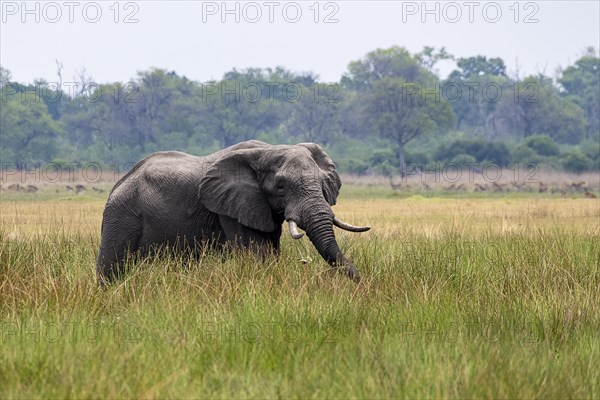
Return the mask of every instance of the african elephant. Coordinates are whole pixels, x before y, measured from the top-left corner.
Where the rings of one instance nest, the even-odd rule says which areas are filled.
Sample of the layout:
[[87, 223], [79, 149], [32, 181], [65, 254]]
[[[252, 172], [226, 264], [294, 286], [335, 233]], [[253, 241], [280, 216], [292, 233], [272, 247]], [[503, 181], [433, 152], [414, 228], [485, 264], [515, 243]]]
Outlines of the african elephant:
[[341, 186], [341, 180], [330, 157], [316, 143], [303, 143], [296, 145], [272, 145], [251, 139], [204, 157], [199, 157], [176, 151], [156, 152], [137, 163], [112, 189], [103, 213], [100, 248], [97, 263], [97, 278], [102, 285], [123, 273], [122, 262], [129, 252], [145, 255], [154, 248], [185, 248], [193, 251], [208, 243], [217, 247], [249, 248], [259, 254], [279, 253], [283, 221], [287, 221], [292, 238], [298, 239], [304, 235], [298, 232], [298, 227], [304, 230], [322, 257], [331, 265], [346, 273], [351, 279], [359, 280], [359, 275], [352, 262], [340, 251], [334, 235], [333, 225], [351, 231], [364, 232], [370, 228], [353, 226], [335, 217], [331, 208], [335, 203]]

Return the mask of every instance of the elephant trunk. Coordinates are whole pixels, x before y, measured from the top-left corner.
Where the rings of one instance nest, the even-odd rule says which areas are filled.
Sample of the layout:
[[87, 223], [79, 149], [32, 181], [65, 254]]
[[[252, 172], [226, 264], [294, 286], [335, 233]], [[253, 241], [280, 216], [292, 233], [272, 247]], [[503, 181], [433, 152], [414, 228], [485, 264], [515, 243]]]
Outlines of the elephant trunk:
[[350, 260], [346, 258], [339, 248], [334, 234], [333, 225], [333, 213], [327, 204], [326, 207], [320, 207], [303, 213], [302, 222], [302, 228], [306, 231], [307, 235], [321, 256], [332, 266], [341, 269], [353, 280], [358, 281], [360, 277], [356, 269]]

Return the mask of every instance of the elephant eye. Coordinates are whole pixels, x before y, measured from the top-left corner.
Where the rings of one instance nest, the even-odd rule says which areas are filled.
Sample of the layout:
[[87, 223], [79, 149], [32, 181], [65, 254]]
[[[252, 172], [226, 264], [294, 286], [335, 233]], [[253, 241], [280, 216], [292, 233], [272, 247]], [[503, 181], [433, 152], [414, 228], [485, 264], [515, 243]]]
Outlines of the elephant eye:
[[284, 176], [278, 175], [280, 176], [276, 176], [274, 182], [274, 190], [281, 193], [282, 192], [283, 192], [286, 186], [286, 177]]

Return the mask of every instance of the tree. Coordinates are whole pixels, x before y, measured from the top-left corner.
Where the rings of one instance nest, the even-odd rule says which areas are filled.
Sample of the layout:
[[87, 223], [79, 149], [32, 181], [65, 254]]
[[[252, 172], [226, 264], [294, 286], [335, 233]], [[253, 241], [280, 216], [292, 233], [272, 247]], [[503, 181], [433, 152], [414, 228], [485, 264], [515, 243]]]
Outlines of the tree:
[[121, 99], [116, 100], [113, 96], [115, 88], [124, 86], [118, 82], [111, 84], [102, 85], [97, 88], [100, 95], [94, 102], [82, 96], [75, 97], [66, 107], [62, 119], [66, 128], [66, 137], [78, 152], [83, 152], [91, 146], [101, 146], [104, 150], [104, 157], [98, 161], [111, 162], [120, 161], [113, 158], [112, 153], [118, 146], [128, 146], [133, 156], [140, 156], [133, 149], [136, 143], [130, 123], [121, 115], [123, 104]]
[[370, 53], [362, 60], [351, 62], [348, 67], [349, 71], [342, 78], [343, 87], [355, 90], [360, 94], [354, 97], [354, 101], [360, 103], [355, 109], [360, 110], [361, 128], [390, 140], [396, 154], [401, 175], [405, 174], [405, 147], [408, 142], [421, 135], [448, 129], [454, 124], [454, 115], [448, 103], [441, 98], [439, 84], [436, 76], [421, 65], [422, 58], [412, 56], [406, 49], [395, 46], [388, 49], [378, 49]]
[[372, 89], [375, 81], [385, 78], [401, 78], [408, 82], [420, 83], [426, 81], [431, 82], [437, 80], [435, 76], [420, 65], [420, 61], [414, 58], [404, 47], [394, 46], [387, 49], [378, 49], [367, 54], [365, 58], [360, 60], [351, 62], [348, 66], [348, 72], [342, 76], [341, 82], [343, 87], [350, 89], [361, 91]]
[[501, 166], [506, 166], [509, 162], [509, 151], [506, 145], [501, 142], [492, 142], [486, 141], [481, 138], [471, 140], [465, 139], [459, 139], [452, 142], [441, 144], [434, 153], [434, 159], [438, 161], [447, 162], [491, 162]]
[[581, 141], [585, 134], [585, 119], [583, 110], [571, 100], [562, 96], [549, 78], [532, 76], [524, 79], [521, 83], [521, 87], [532, 87], [534, 96], [519, 96], [515, 104], [522, 109], [522, 119], [521, 128], [525, 137], [533, 135], [546, 135], [561, 143], [575, 144]]
[[283, 122], [292, 118], [290, 114], [293, 108], [307, 108], [309, 100], [304, 96], [311, 96], [305, 89], [316, 81], [316, 77], [311, 74], [305, 74], [297, 75], [278, 66], [275, 70], [254, 68], [240, 71], [234, 70], [225, 74], [223, 80], [204, 85], [211, 88], [212, 95], [205, 95], [203, 99], [205, 120], [211, 136], [219, 140], [222, 147], [229, 146], [244, 140], [254, 139], [263, 134], [267, 134], [279, 128]]
[[441, 47], [437, 52], [434, 47], [425, 46], [421, 52], [416, 54], [416, 58], [422, 66], [431, 72], [437, 75], [437, 71], [434, 66], [439, 62], [445, 60], [453, 60], [455, 56], [453, 56], [446, 51], [445, 47]]
[[570, 66], [564, 70], [559, 81], [564, 90], [564, 95], [570, 100], [577, 104], [584, 110], [586, 121], [586, 138], [590, 138], [594, 134], [600, 137], [600, 58], [594, 55], [595, 51], [592, 49], [589, 54], [576, 61], [574, 66]]
[[491, 58], [488, 60], [486, 56], [478, 55], [477, 56], [465, 58], [458, 58], [457, 63], [458, 69], [452, 72], [449, 77], [455, 79], [455, 78], [468, 79], [480, 76], [488, 75], [491, 76], [506, 76], [506, 68], [504, 62], [501, 58]]
[[579, 173], [586, 171], [591, 169], [593, 164], [592, 161], [586, 155], [579, 151], [575, 151], [570, 153], [564, 158], [563, 163], [563, 167], [568, 171]]
[[468, 128], [476, 132], [483, 134], [489, 139], [494, 139], [497, 134], [494, 112], [508, 92], [508, 88], [513, 84], [507, 77], [504, 62], [501, 58], [492, 58], [488, 60], [486, 56], [479, 55], [472, 57], [457, 59], [457, 67], [442, 84], [442, 91], [447, 99], [452, 99], [452, 107], [456, 117], [456, 129]]
[[198, 106], [199, 92], [195, 84], [185, 77], [180, 77], [174, 72], [156, 68], [148, 71], [139, 72], [136, 81], [124, 84], [119, 88], [121, 95], [116, 99], [105, 98], [109, 104], [110, 112], [117, 123], [128, 127], [127, 141], [139, 148], [143, 154], [156, 150], [159, 143], [164, 143], [161, 137], [174, 131], [183, 132], [188, 138], [197, 132], [200, 123]]
[[202, 123], [201, 93], [195, 83], [170, 71], [157, 69], [139, 72], [136, 80], [126, 83], [115, 82], [96, 87], [91, 94], [78, 96], [70, 102], [63, 118], [66, 125], [69, 141], [74, 144], [78, 156], [90, 157], [97, 161], [113, 163], [136, 160], [155, 150], [181, 150], [196, 149], [199, 143], [205, 144], [209, 141], [204, 133], [205, 127]]
[[10, 82], [12, 78], [9, 70], [1, 66], [0, 67], [0, 88], [3, 88], [6, 83]]
[[290, 104], [291, 112], [289, 120], [285, 124], [287, 133], [303, 141], [316, 142], [326, 146], [332, 143], [341, 131], [340, 120], [340, 107], [342, 99], [340, 93], [338, 93], [339, 85], [335, 84], [315, 83], [308, 87], [302, 85], [303, 96], [296, 102]]
[[156, 142], [159, 135], [165, 131], [161, 129], [164, 121], [171, 112], [171, 107], [174, 100], [179, 94], [176, 87], [176, 75], [169, 75], [166, 70], [158, 69], [152, 69], [148, 71], [138, 73], [137, 86], [132, 89], [136, 92], [130, 101], [125, 100], [120, 104], [117, 103], [118, 109], [122, 112], [120, 116], [127, 121], [137, 138], [137, 143], [143, 152], [146, 152], [146, 146], [150, 143]]
[[39, 99], [35, 100], [31, 97], [25, 100], [18, 96], [9, 96], [2, 104], [0, 108], [0, 129], [2, 136], [0, 155], [4, 163], [15, 163], [19, 169], [24, 163], [41, 162], [48, 162], [57, 157], [61, 142], [63, 132], [61, 123], [53, 120], [44, 102]]
[[538, 154], [544, 156], [556, 156], [560, 154], [560, 149], [558, 145], [551, 137], [544, 135], [536, 135], [528, 137], [524, 144], [530, 148]]
[[420, 95], [407, 95], [407, 88], [411, 87], [407, 82], [399, 78], [383, 78], [375, 82], [367, 97], [368, 109], [370, 116], [369, 120], [373, 130], [383, 137], [390, 139], [394, 145], [398, 161], [400, 175], [405, 175], [405, 145], [418, 136], [448, 129], [454, 124], [454, 115], [448, 103], [444, 101], [424, 98]]

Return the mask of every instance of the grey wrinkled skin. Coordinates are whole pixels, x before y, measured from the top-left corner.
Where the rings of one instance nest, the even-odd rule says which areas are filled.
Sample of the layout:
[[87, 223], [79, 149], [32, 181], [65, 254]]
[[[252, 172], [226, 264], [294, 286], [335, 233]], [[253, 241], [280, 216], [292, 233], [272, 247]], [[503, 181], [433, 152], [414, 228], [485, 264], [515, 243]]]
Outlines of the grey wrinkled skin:
[[155, 248], [198, 250], [205, 243], [220, 248], [248, 248], [263, 256], [271, 252], [279, 255], [282, 226], [285, 220], [293, 221], [304, 230], [322, 257], [331, 265], [346, 273], [351, 279], [359, 280], [359, 275], [351, 261], [340, 250], [334, 236], [332, 207], [336, 202], [341, 183], [332, 160], [316, 143], [274, 146], [254, 140], [240, 143], [205, 157], [200, 157], [173, 151], [154, 153], [141, 161], [115, 185], [109, 197], [103, 215], [101, 241], [97, 263], [97, 277], [101, 284], [109, 282], [123, 273], [122, 264], [130, 252], [145, 255]]

